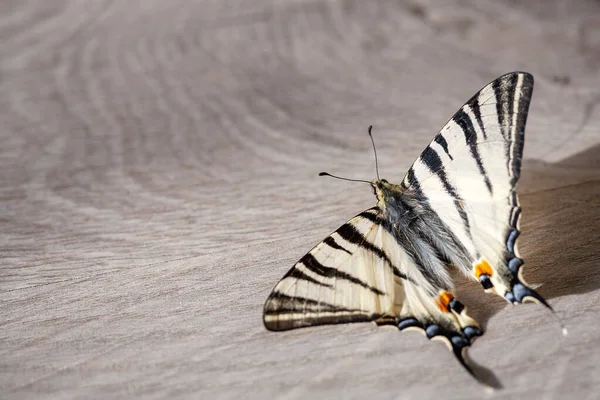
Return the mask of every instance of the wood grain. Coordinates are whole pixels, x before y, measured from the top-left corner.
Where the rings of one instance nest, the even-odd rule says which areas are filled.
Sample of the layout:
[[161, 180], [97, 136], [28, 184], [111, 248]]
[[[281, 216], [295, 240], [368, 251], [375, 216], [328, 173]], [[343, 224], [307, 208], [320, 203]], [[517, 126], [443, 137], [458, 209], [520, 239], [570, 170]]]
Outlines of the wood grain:
[[[595, 398], [600, 390], [600, 279], [598, 274], [600, 239], [600, 7], [598, 1], [549, 2], [479, 1], [238, 0], [50, 1], [0, 2], [0, 257], [0, 390], [2, 398], [362, 398]], [[396, 182], [445, 121], [477, 90], [497, 76], [514, 69], [532, 72], [537, 80], [527, 130], [526, 157], [520, 189], [524, 214], [520, 245], [527, 264], [526, 275], [550, 301], [571, 334], [563, 339], [552, 315], [537, 306], [510, 307], [463, 282], [458, 290], [474, 315], [484, 321], [488, 333], [472, 347], [471, 357], [498, 377], [505, 389], [488, 394], [458, 367], [447, 349], [420, 336], [359, 324], [270, 333], [261, 326], [262, 305], [273, 285], [307, 249], [351, 216], [374, 203], [368, 188], [315, 177], [320, 170], [368, 179], [375, 174], [366, 127], [374, 123], [382, 174]]]

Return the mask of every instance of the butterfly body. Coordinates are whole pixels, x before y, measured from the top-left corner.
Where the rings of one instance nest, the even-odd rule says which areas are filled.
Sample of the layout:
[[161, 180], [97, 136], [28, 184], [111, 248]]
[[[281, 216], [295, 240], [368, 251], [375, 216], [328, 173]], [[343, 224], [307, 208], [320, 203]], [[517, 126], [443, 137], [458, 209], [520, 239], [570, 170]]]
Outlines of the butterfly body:
[[522, 278], [522, 264], [517, 245], [521, 211], [515, 191], [520, 172], [526, 118], [533, 87], [533, 76], [522, 72], [514, 72], [500, 77], [480, 90], [455, 114], [413, 164], [400, 184], [393, 184], [384, 179], [375, 179], [370, 183], [378, 201], [375, 206], [355, 216], [302, 257], [275, 287], [264, 306], [264, 323], [268, 330], [284, 330], [323, 324], [374, 321], [379, 324], [392, 324], [401, 329], [420, 329], [431, 339], [441, 339], [449, 346], [463, 366], [470, 370], [465, 360], [465, 351], [483, 331], [478, 323], [467, 315], [467, 309], [455, 296], [449, 269], [456, 268], [480, 283], [485, 291], [496, 293], [514, 305], [532, 299], [550, 307]]

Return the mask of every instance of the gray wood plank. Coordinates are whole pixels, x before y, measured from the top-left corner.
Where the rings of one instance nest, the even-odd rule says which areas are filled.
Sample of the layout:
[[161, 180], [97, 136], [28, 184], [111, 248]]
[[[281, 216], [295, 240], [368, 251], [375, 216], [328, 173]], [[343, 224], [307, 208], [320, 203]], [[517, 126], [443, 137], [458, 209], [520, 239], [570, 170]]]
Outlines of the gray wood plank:
[[[594, 1], [526, 3], [507, 1], [402, 1], [300, 0], [213, 1], [147, 0], [140, 2], [30, 0], [0, 3], [0, 258], [0, 390], [2, 398], [391, 398], [595, 398], [600, 391], [600, 274], [600, 105], [600, 4]], [[321, 327], [280, 333], [266, 332], [261, 323], [262, 304], [275, 283], [304, 252], [355, 213], [374, 204], [370, 189], [315, 177], [322, 169], [356, 178], [373, 178], [374, 168], [366, 127], [373, 123], [383, 176], [396, 182], [441, 126], [476, 91], [498, 75], [514, 70], [532, 72], [537, 80], [527, 129], [524, 168], [520, 188], [523, 213], [520, 247], [526, 262], [526, 276], [548, 300], [571, 333], [564, 339], [552, 314], [537, 306], [511, 307], [463, 281], [458, 288], [472, 315], [485, 322], [487, 333], [472, 347], [471, 358], [494, 373], [505, 388], [489, 394], [460, 369], [447, 349], [416, 334], [362, 324]]]

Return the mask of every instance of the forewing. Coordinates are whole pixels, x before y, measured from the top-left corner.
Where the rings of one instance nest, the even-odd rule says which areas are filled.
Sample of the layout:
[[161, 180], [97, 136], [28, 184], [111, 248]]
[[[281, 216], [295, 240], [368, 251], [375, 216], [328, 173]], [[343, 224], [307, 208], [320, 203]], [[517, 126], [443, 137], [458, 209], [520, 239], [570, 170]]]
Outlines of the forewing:
[[519, 302], [528, 296], [543, 301], [539, 295], [519, 282], [518, 272], [522, 262], [519, 257], [516, 241], [519, 235], [520, 206], [515, 190], [520, 174], [526, 120], [533, 87], [533, 77], [528, 73], [516, 72], [505, 75], [490, 83], [474, 96], [454, 115], [411, 167], [403, 181], [403, 186], [423, 195], [429, 207], [433, 209], [468, 254], [470, 265], [461, 265], [464, 269], [469, 270], [480, 280], [486, 289], [492, 289], [512, 302]]

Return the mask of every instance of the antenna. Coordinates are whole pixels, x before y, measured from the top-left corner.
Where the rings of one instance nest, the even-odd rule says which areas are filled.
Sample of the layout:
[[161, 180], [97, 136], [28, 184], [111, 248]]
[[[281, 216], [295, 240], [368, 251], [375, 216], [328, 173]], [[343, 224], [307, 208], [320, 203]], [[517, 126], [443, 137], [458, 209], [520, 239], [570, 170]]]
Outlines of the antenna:
[[380, 179], [379, 175], [378, 166], [378, 161], [375, 144], [374, 141], [372, 134], [372, 130], [373, 126], [371, 124], [368, 128], [368, 132], [369, 136], [371, 139], [374, 153], [376, 166], [376, 173], [378, 181]]
[[341, 177], [330, 174], [326, 172], [321, 172], [317, 175], [322, 176], [330, 176], [330, 177], [342, 180], [357, 182], [372, 183], [370, 182], [365, 180], [353, 179]]

